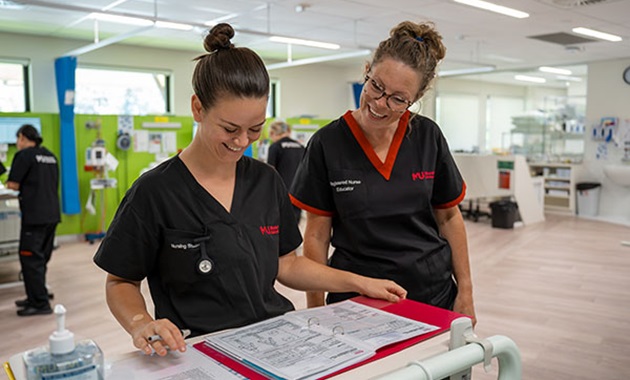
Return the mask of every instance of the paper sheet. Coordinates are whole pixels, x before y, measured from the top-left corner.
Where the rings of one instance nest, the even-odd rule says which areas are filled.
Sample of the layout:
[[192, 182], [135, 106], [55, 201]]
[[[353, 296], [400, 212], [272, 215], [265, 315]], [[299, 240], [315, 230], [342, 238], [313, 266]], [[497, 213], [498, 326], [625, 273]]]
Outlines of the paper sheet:
[[106, 370], [105, 379], [146, 380], [242, 380], [247, 379], [229, 368], [206, 356], [189, 345], [184, 353], [170, 351], [167, 356], [161, 357], [154, 355], [145, 355], [139, 351], [122, 360], [118, 360]]

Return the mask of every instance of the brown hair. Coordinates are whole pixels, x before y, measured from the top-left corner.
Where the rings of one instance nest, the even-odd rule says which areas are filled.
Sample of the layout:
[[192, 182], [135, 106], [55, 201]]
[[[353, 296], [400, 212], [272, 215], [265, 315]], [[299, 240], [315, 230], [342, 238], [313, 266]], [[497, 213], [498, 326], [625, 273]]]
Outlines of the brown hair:
[[430, 22], [420, 23], [416, 23], [409, 21], [404, 21], [399, 24], [390, 31], [390, 37], [386, 40], [382, 41], [375, 52], [372, 62], [370, 66], [378, 64], [385, 59], [390, 58], [401, 62], [407, 65], [416, 71], [420, 77], [421, 83], [415, 100], [421, 98], [436, 74], [436, 69], [438, 64], [444, 57], [446, 52], [446, 48], [443, 44], [441, 35], [434, 29], [434, 24]]
[[228, 23], [221, 23], [212, 28], [204, 40], [204, 49], [209, 52], [196, 58], [197, 63], [193, 73], [192, 83], [194, 91], [206, 111], [215, 105], [219, 97], [228, 95], [240, 97], [256, 98], [269, 97], [269, 75], [261, 58], [253, 50], [243, 47], [235, 47], [230, 41], [234, 36], [234, 30]]

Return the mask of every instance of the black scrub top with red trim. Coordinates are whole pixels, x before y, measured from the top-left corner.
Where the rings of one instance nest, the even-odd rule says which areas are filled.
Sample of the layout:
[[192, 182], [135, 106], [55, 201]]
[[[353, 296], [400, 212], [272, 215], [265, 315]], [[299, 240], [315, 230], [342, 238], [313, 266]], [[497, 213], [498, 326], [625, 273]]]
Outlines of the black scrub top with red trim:
[[[447, 143], [438, 126], [428, 118], [418, 115], [411, 119], [408, 111], [402, 115], [384, 164], [378, 157], [349, 110], [344, 116], [319, 130], [310, 140], [291, 189], [291, 199], [296, 206], [315, 214], [332, 217], [333, 233], [331, 243], [335, 249], [329, 263], [333, 267], [372, 277], [392, 279], [408, 291], [408, 298], [450, 309], [457, 291], [452, 275], [452, 258], [449, 243], [439, 234], [432, 208], [447, 208], [459, 205], [465, 194], [465, 184], [450, 153]], [[328, 302], [336, 302], [354, 295], [349, 293], [329, 294]]]
[[292, 303], [273, 289], [278, 272], [279, 257], [296, 249], [302, 241], [286, 188], [278, 174], [269, 166], [248, 157], [241, 158], [237, 163], [235, 187], [230, 213], [196, 181], [180, 158], [176, 156], [140, 177], [126, 194], [107, 233], [94, 258], [96, 264], [109, 273], [128, 280], [137, 281], [147, 278], [155, 309], [155, 318], [167, 318], [180, 328], [189, 329], [196, 335], [244, 325], [279, 315], [294, 309]]

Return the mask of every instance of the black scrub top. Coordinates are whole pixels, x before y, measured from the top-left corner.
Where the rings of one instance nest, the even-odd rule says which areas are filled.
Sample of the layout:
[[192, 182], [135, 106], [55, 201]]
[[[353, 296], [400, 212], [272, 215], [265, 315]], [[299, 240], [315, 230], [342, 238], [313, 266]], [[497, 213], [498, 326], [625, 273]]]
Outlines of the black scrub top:
[[[465, 184], [450, 153], [447, 143], [438, 126], [428, 118], [418, 115], [411, 119], [408, 110], [401, 118], [385, 162], [381, 162], [349, 110], [344, 116], [319, 130], [309, 141], [306, 154], [300, 165], [291, 189], [291, 198], [295, 205], [312, 213], [332, 217], [332, 244], [335, 249], [329, 263], [333, 267], [372, 277], [387, 278], [395, 281], [407, 290], [408, 298], [442, 307], [450, 308], [457, 291], [452, 276], [452, 259], [449, 243], [439, 234], [432, 208], [450, 208], [460, 203], [465, 194]], [[329, 302], [335, 302], [354, 295], [353, 294], [329, 294]]]
[[267, 163], [274, 167], [278, 172], [284, 181], [286, 186], [290, 187], [300, 162], [306, 149], [298, 142], [288, 137], [284, 137], [277, 141], [270, 146], [268, 156]]
[[19, 183], [19, 201], [21, 213], [21, 222], [25, 225], [39, 225], [60, 223], [60, 208], [58, 191], [59, 181], [59, 171], [57, 159], [54, 154], [43, 146], [25, 148], [18, 151], [14, 156], [7, 181]]
[[[230, 213], [197, 182], [177, 155], [140, 177], [127, 192], [106, 235], [94, 257], [95, 263], [107, 272], [122, 278], [137, 281], [147, 278], [155, 309], [155, 318], [168, 318], [181, 329], [189, 329], [196, 335], [244, 325], [282, 314], [293, 309], [292, 303], [274, 289], [279, 257], [296, 249], [302, 241], [285, 185], [276, 172], [265, 164], [244, 156], [237, 164], [235, 189]], [[209, 273], [203, 273], [199, 268], [202, 259], [210, 261]]]

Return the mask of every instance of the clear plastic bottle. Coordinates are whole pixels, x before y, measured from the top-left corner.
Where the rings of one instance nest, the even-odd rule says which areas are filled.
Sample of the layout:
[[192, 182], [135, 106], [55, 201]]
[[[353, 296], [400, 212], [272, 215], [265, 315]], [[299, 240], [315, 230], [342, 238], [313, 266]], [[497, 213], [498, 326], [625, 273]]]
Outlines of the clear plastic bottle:
[[57, 330], [52, 333], [49, 338], [49, 346], [43, 346], [23, 353], [23, 359], [28, 380], [46, 380], [53, 379], [76, 380], [103, 380], [103, 353], [95, 342], [88, 339], [74, 343], [74, 334], [65, 328], [65, 308], [61, 305], [56, 305], [54, 310], [57, 322]]

